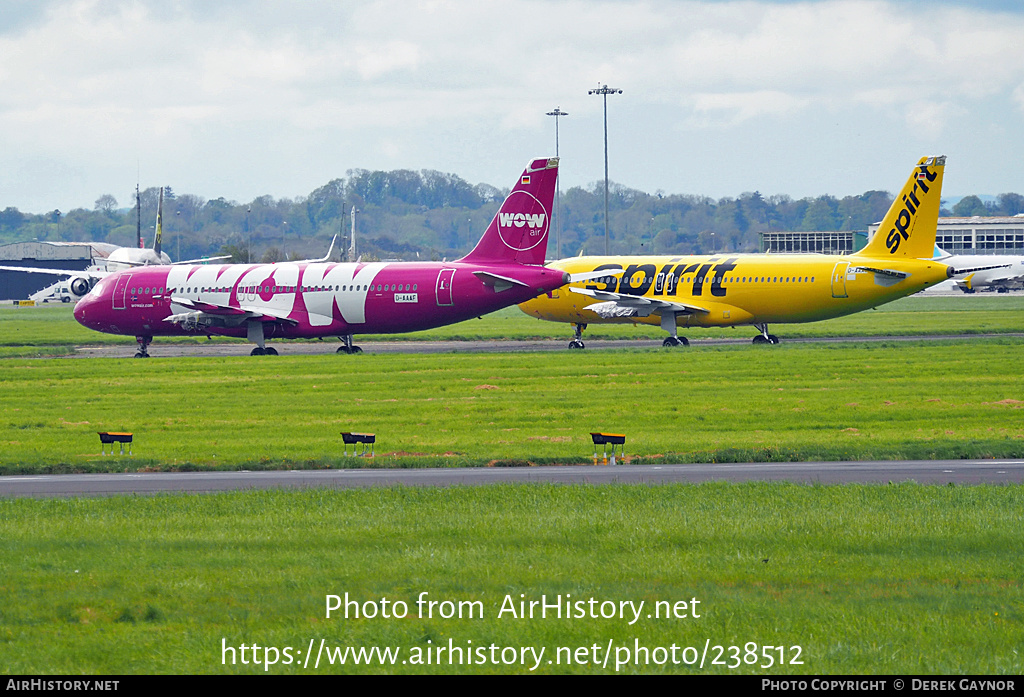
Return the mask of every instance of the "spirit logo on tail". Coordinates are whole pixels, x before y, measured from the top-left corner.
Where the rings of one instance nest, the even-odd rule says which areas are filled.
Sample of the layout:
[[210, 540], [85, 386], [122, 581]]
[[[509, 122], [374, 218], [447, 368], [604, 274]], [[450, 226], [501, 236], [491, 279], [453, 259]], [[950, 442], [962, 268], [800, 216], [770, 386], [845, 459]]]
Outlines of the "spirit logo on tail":
[[909, 192], [902, 193], [901, 199], [904, 205], [897, 215], [886, 238], [886, 246], [891, 254], [895, 254], [899, 248], [901, 241], [909, 239], [913, 225], [915, 215], [922, 204], [917, 194], [919, 190], [924, 195], [928, 195], [930, 191], [928, 183], [934, 182], [938, 175], [936, 171], [928, 171], [928, 165], [921, 165], [920, 170], [914, 178], [912, 187]]

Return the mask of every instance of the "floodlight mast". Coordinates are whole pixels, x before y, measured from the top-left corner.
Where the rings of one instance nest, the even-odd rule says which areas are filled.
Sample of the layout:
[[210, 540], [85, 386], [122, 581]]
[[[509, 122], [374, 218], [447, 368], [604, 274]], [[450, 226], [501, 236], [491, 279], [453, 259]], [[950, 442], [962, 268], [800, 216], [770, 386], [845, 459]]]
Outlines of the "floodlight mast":
[[[561, 219], [560, 208], [560, 177], [556, 182], [556, 252], [555, 259], [561, 259], [560, 240]], [[558, 118], [561, 116], [567, 116], [568, 112], [562, 111], [557, 105], [554, 110], [546, 113], [546, 115], [555, 117], [556, 129], [556, 158], [560, 158], [559, 149], [559, 137]]]
[[589, 95], [597, 94], [602, 95], [604, 104], [604, 148], [605, 182], [605, 255], [609, 255], [608, 199], [609, 195], [608, 154], [607, 102], [607, 96], [610, 94], [621, 94], [623, 90], [615, 88], [609, 88], [606, 84], [588, 91]]

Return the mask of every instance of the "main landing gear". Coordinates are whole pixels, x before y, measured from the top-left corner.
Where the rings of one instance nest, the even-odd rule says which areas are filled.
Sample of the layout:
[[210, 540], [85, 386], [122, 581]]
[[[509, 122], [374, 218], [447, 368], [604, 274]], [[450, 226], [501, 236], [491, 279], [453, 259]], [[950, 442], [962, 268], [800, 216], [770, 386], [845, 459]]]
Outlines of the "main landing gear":
[[688, 340], [684, 337], [679, 337], [677, 333], [678, 329], [677, 318], [678, 313], [674, 312], [664, 311], [661, 314], [661, 328], [670, 334], [664, 340], [662, 346], [667, 347], [689, 346]]
[[352, 335], [343, 335], [339, 338], [344, 342], [344, 345], [339, 347], [335, 353], [354, 354], [358, 354], [362, 353], [362, 349], [358, 346], [353, 345], [352, 340]]
[[251, 356], [262, 356], [264, 355], [275, 356], [279, 354], [274, 348], [266, 346], [265, 341], [265, 337], [262, 320], [247, 320], [247, 340], [257, 345], [250, 353]]
[[762, 333], [754, 337], [752, 343], [756, 345], [759, 344], [771, 344], [773, 345], [781, 343], [779, 339], [776, 335], [768, 333], [768, 327], [767, 323], [753, 325]]
[[574, 330], [574, 337], [570, 342], [568, 346], [569, 349], [584, 349], [585, 345], [582, 339], [582, 331], [588, 326], [585, 324], [581, 324], [577, 323], [573, 324]]
[[150, 356], [148, 352], [148, 346], [152, 341], [152, 336], [137, 336], [136, 339], [139, 347], [134, 357], [137, 358], [149, 358]]

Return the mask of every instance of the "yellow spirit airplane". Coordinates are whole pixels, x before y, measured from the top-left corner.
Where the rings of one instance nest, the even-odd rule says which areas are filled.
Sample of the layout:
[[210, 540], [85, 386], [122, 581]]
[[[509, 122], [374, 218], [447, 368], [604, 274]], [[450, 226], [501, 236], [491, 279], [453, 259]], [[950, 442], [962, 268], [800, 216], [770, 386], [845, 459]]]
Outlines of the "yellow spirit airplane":
[[686, 338], [678, 336], [678, 327], [693, 327], [753, 325], [759, 332], [752, 342], [778, 344], [778, 338], [768, 330], [771, 323], [796, 323], [822, 320], [862, 311], [920, 291], [953, 276], [954, 268], [933, 259], [945, 156], [922, 158], [885, 216], [877, 233], [863, 250], [850, 255], [794, 254], [748, 254], [699, 256], [579, 257], [552, 262], [550, 268], [591, 277], [590, 281], [576, 282], [518, 305], [526, 314], [550, 321], [573, 323], [576, 334], [568, 348], [583, 349], [582, 332], [589, 323], [641, 323], [659, 325], [669, 333], [663, 346], [689, 345]]

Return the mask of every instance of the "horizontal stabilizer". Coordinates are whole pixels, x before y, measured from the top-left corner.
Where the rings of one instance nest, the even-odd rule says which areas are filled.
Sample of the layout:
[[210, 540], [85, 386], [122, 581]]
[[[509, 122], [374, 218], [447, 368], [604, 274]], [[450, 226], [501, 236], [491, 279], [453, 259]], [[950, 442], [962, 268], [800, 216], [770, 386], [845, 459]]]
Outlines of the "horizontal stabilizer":
[[891, 278], [902, 280], [911, 276], [908, 273], [896, 270], [875, 268], [864, 266], [858, 266], [851, 270], [855, 273], [861, 271], [870, 272]]
[[587, 281], [606, 276], [615, 276], [622, 273], [623, 269], [619, 266], [614, 268], [607, 268], [602, 270], [587, 272], [583, 272], [570, 275], [569, 283], [573, 283]]
[[493, 289], [496, 294], [516, 286], [526, 287], [528, 284], [518, 280], [483, 271], [474, 271], [473, 274], [480, 279], [483, 284]]

